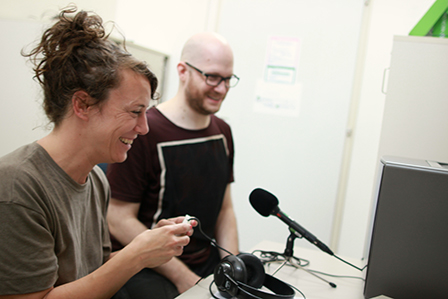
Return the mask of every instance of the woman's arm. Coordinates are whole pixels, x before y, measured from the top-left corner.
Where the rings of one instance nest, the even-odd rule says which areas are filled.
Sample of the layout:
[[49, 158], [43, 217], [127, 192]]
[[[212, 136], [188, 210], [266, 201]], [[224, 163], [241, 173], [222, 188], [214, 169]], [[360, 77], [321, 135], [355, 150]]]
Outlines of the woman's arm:
[[181, 255], [183, 251], [183, 247], [189, 243], [189, 237], [192, 232], [190, 224], [181, 224], [167, 225], [151, 230], [147, 230], [140, 234], [127, 246], [117, 253], [98, 269], [81, 279], [39, 292], [27, 294], [13, 295], [6, 295], [0, 296], [0, 299], [7, 299], [12, 298], [23, 299], [82, 298], [109, 298], [114, 295], [125, 282], [142, 269], [146, 267], [153, 268], [169, 261], [172, 257]]

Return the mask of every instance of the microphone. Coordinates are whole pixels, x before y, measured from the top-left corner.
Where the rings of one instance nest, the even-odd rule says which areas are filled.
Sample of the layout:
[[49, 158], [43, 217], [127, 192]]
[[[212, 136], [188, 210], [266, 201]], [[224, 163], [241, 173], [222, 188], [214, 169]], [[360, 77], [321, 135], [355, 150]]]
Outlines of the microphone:
[[255, 188], [251, 193], [249, 197], [251, 204], [256, 211], [260, 214], [265, 217], [272, 215], [276, 216], [290, 227], [299, 238], [303, 237], [323, 251], [333, 256], [335, 254], [326, 245], [319, 240], [312, 234], [280, 210], [278, 206], [278, 199], [274, 195], [267, 191], [260, 188]]

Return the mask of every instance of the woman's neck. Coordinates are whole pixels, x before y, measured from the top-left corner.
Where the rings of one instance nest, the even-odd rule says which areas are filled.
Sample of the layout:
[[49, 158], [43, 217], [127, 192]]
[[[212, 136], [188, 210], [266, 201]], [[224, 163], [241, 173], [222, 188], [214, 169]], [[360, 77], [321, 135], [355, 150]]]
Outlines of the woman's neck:
[[68, 134], [65, 134], [59, 130], [54, 129], [50, 134], [36, 142], [43, 147], [54, 161], [74, 180], [80, 184], [82, 184], [86, 182], [88, 174], [92, 169], [94, 165], [89, 163], [88, 155], [83, 149], [80, 142]]

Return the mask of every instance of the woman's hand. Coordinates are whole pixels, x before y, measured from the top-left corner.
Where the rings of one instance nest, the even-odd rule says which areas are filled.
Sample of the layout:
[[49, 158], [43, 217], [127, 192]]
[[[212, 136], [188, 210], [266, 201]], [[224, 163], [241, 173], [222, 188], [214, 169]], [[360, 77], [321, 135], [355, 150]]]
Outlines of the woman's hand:
[[140, 234], [127, 246], [122, 250], [131, 251], [132, 254], [139, 259], [140, 266], [142, 269], [146, 267], [151, 268], [161, 265], [169, 261], [174, 256], [180, 256], [183, 252], [183, 247], [188, 245], [192, 231], [191, 225], [187, 223], [169, 223], [164, 221], [160, 226], [151, 230], [147, 230]]
[[[166, 225], [179, 224], [183, 223], [186, 217], [187, 216], [178, 216], [180, 217], [176, 217], [167, 219], [163, 219], [158, 222], [155, 227], [155, 228], [159, 228], [164, 226]], [[186, 235], [189, 236], [193, 235], [194, 230], [192, 229], [198, 225], [198, 222], [195, 220], [190, 220], [186, 223], [188, 224], [189, 223], [191, 227], [189, 231], [188, 231]]]

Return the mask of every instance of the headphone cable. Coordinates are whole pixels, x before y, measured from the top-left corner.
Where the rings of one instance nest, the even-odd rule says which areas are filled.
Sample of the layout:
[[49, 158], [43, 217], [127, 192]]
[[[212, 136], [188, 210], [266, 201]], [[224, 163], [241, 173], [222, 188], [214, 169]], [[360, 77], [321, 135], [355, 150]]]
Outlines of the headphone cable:
[[230, 255], [234, 255], [234, 254], [222, 247], [213, 239], [206, 235], [202, 229], [200, 220], [199, 219], [195, 217], [192, 217], [188, 219], [190, 220], [194, 220], [198, 222], [198, 228], [202, 235], [210, 241], [213, 246], [221, 250], [222, 250]]

